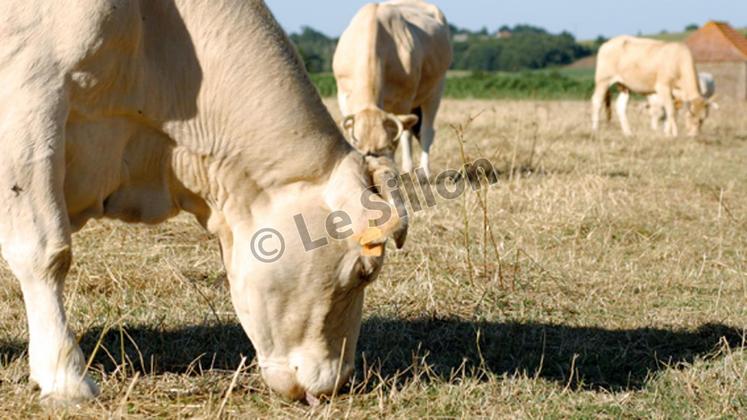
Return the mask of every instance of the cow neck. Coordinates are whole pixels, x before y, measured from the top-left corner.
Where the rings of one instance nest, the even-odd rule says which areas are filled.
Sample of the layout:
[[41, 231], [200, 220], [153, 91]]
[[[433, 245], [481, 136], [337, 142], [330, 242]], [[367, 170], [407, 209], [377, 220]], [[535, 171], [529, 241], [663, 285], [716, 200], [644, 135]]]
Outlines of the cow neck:
[[[193, 37], [195, 52], [202, 69], [202, 79], [196, 114], [192, 119], [169, 123], [167, 129], [181, 145], [219, 165], [230, 166], [244, 174], [251, 184], [262, 190], [297, 182], [317, 182], [328, 177], [338, 161], [345, 155], [348, 146], [316, 91], [286, 36], [262, 2], [242, 3], [241, 7], [230, 1], [226, 10], [214, 7], [204, 7], [202, 2], [179, 2], [180, 14]], [[219, 33], [214, 32], [215, 27], [222, 28]]]
[[700, 92], [700, 86], [697, 72], [694, 61], [691, 56], [690, 60], [684, 60], [683, 67], [681, 70], [684, 81], [683, 89], [685, 94], [685, 101], [692, 101], [699, 98], [702, 98], [702, 92]]

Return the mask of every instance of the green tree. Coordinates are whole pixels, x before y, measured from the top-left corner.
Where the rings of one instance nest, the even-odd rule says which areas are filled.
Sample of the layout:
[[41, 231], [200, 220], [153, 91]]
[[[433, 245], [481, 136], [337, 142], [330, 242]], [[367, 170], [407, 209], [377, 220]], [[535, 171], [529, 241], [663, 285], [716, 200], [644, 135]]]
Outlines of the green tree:
[[[552, 34], [542, 28], [524, 24], [520, 24], [511, 28], [505, 25], [500, 27], [501, 31], [510, 32], [513, 36], [505, 38], [498, 38], [491, 36], [487, 28], [474, 32], [451, 25], [450, 28], [453, 35], [459, 34], [466, 35], [461, 41], [453, 43], [454, 55], [452, 68], [461, 70], [484, 71], [517, 71], [565, 65], [591, 54], [594, 49], [577, 43], [574, 37], [569, 33]], [[298, 51], [309, 73], [327, 73], [332, 71], [332, 61], [337, 41], [312, 28], [304, 27], [301, 32], [290, 36]]]
[[470, 37], [466, 41], [454, 43], [454, 55], [453, 68], [462, 70], [485, 71], [516, 71], [530, 69], [539, 69], [551, 66], [565, 65], [591, 54], [591, 48], [578, 44], [575, 39], [570, 33], [552, 34], [543, 29], [529, 25], [517, 25], [512, 28], [505, 26], [501, 27], [500, 31], [510, 31], [513, 36], [505, 38], [488, 38], [481, 36], [482, 32]]
[[303, 27], [300, 34], [291, 34], [290, 39], [295, 45], [307, 69], [310, 73], [329, 72], [331, 71], [332, 60], [337, 41], [310, 27]]

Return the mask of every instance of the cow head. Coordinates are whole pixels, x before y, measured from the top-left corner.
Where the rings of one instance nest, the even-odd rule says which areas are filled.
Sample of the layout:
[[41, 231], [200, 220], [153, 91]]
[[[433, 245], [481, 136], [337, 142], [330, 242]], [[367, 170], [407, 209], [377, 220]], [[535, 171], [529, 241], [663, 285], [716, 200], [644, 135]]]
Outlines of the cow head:
[[688, 136], [694, 137], [699, 134], [705, 121], [709, 114], [709, 108], [710, 108], [708, 100], [699, 97], [688, 103], [686, 108], [687, 110], [685, 118], [686, 125]]
[[399, 140], [405, 131], [410, 129], [418, 123], [418, 118], [415, 114], [401, 115], [395, 115], [376, 108], [368, 108], [356, 114], [345, 117], [343, 124], [343, 128], [351, 142], [361, 153], [368, 155], [387, 156], [393, 158], [397, 148]]
[[356, 152], [349, 152], [325, 182], [299, 186], [275, 193], [253, 208], [251, 220], [226, 220], [231, 232], [220, 237], [230, 281], [232, 299], [238, 315], [256, 350], [259, 367], [266, 382], [273, 390], [288, 398], [313, 400], [318, 396], [332, 394], [347, 380], [353, 369], [356, 345], [361, 324], [364, 290], [378, 275], [384, 261], [384, 247], [388, 238], [394, 238], [401, 246], [408, 219], [398, 210], [403, 204], [384, 198], [400, 195], [381, 193], [372, 187], [374, 182], [387, 182], [392, 187], [392, 179], [397, 180], [394, 163], [381, 162], [381, 158], [365, 158]]

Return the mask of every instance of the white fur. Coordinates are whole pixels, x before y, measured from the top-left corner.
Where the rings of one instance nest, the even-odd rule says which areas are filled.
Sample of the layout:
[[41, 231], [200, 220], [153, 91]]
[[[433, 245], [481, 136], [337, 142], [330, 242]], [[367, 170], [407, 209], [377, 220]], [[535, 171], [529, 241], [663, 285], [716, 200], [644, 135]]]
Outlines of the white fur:
[[[0, 231], [1, 252], [21, 284], [28, 316], [30, 371], [45, 398], [69, 401], [96, 396], [97, 386], [85, 376], [84, 358], [67, 324], [62, 299], [63, 286], [72, 256], [70, 234], [95, 217], [117, 218], [130, 222], [158, 223], [187, 210], [220, 239], [237, 314], [261, 359], [289, 361], [289, 354], [302, 355], [306, 376], [298, 377], [286, 362], [281, 376], [265, 375], [278, 392], [296, 398], [298, 389], [313, 393], [331, 393], [335, 388], [329, 366], [352, 366], [360, 322], [363, 293], [358, 261], [377, 268], [384, 260], [361, 256], [361, 245], [353, 238], [307, 252], [299, 237], [293, 216], [302, 214], [317, 238], [330, 211], [341, 210], [351, 216], [358, 237], [377, 215], [362, 207], [360, 196], [372, 183], [368, 164], [345, 141], [303, 71], [295, 52], [262, 1], [40, 0], [8, 0], [0, 3], [0, 64]], [[269, 227], [284, 233], [287, 249], [278, 263], [265, 264], [252, 256], [251, 239], [256, 230]], [[400, 225], [396, 215], [383, 233], [387, 235]]]

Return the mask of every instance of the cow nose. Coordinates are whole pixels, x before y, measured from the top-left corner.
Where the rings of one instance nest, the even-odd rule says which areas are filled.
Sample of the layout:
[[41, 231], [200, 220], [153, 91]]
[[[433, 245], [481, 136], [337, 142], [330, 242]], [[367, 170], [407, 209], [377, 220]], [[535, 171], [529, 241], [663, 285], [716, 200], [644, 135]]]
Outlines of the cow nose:
[[324, 361], [320, 363], [309, 363], [305, 360], [296, 360], [287, 367], [275, 366], [261, 367], [262, 376], [269, 387], [284, 397], [291, 400], [301, 400], [310, 395], [315, 397], [328, 396], [332, 394], [342, 386], [349, 378], [353, 370], [353, 365], [346, 363], [341, 363], [337, 360]]
[[271, 366], [273, 367], [261, 367], [261, 373], [263, 378], [268, 386], [274, 391], [286, 398], [292, 400], [300, 400], [304, 398], [306, 390], [296, 381], [296, 373], [284, 367]]
[[305, 389], [307, 393], [316, 397], [325, 396], [329, 396], [339, 389], [349, 378], [353, 370], [352, 364], [346, 363], [341, 363], [339, 359], [332, 359], [314, 363], [304, 363], [304, 361], [293, 365], [296, 375], [297, 380]]

